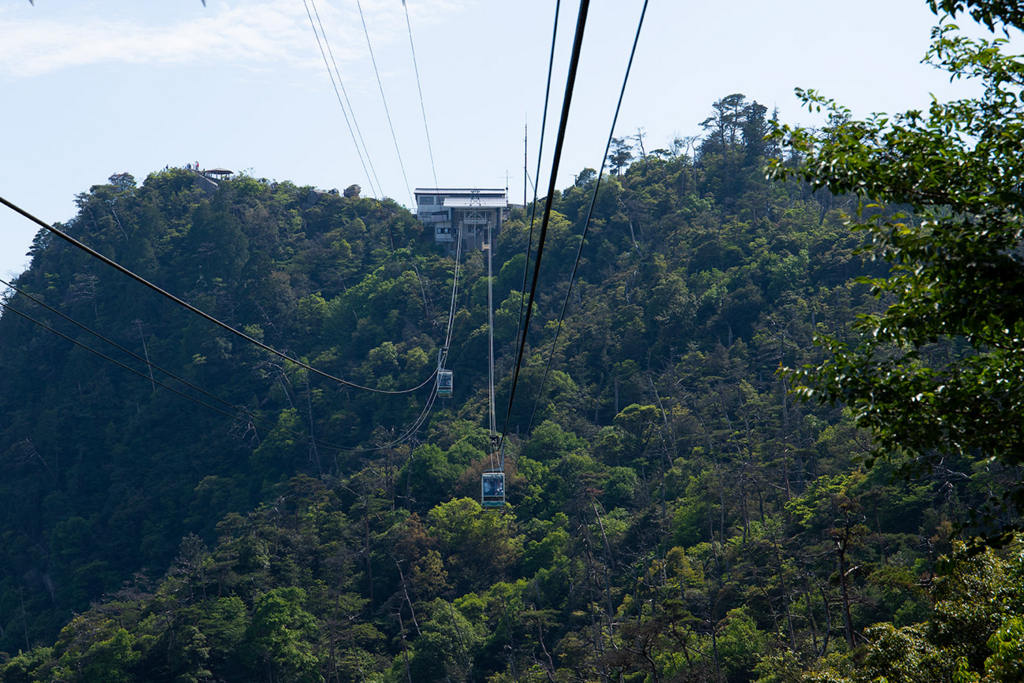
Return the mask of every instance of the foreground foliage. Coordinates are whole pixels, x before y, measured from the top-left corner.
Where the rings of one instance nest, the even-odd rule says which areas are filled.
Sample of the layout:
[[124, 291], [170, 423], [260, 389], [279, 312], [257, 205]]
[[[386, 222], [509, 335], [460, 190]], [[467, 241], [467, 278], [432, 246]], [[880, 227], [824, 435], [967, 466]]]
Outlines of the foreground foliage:
[[[820, 133], [781, 126], [775, 136], [802, 158], [797, 167], [775, 163], [776, 176], [798, 175], [814, 187], [841, 194], [854, 193], [862, 203], [856, 228], [870, 236], [869, 254], [892, 265], [888, 275], [864, 280], [887, 306], [878, 313], [861, 316], [855, 326], [860, 333], [855, 343], [824, 336], [830, 355], [824, 362], [792, 373], [804, 398], [843, 403], [852, 410], [857, 425], [872, 431], [878, 456], [897, 457], [907, 474], [940, 471], [961, 456], [986, 465], [993, 479], [989, 506], [976, 523], [982, 532], [998, 531], [989, 541], [998, 544], [1019, 527], [1018, 514], [1024, 510], [1024, 488], [1016, 471], [1024, 461], [1024, 333], [1024, 268], [1021, 175], [1024, 170], [1024, 101], [1019, 96], [1024, 85], [1024, 61], [1004, 53], [1008, 39], [973, 40], [960, 35], [956, 26], [947, 22], [934, 29], [929, 61], [956, 79], [972, 80], [981, 87], [981, 95], [945, 103], [933, 101], [927, 112], [911, 111], [895, 116], [877, 115], [863, 121], [851, 120], [848, 110], [812, 91], [802, 94], [809, 107], [830, 112], [830, 125]], [[1017, 4], [971, 2], [972, 12], [991, 27], [1024, 28]], [[945, 9], [958, 10], [961, 3], [948, 2]]]

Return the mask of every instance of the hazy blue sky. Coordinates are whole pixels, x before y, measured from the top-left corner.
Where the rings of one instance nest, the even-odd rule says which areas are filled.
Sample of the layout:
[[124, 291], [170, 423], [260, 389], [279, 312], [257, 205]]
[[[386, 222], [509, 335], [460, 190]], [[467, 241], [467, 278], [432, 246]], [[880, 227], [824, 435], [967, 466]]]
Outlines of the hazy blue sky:
[[[0, 194], [50, 222], [74, 216], [74, 196], [115, 173], [129, 171], [141, 182], [151, 170], [194, 162], [327, 189], [357, 183], [370, 191], [322, 61], [302, 0], [226, 0], [155, 2], [129, 0], [16, 0], [0, 4], [0, 128], [3, 132]], [[921, 63], [935, 19], [922, 0], [776, 0], [652, 0], [618, 130], [620, 136], [645, 128], [647, 148], [667, 147], [673, 135], [694, 135], [716, 99], [738, 91], [780, 112], [785, 121], [810, 123], [815, 120], [798, 108], [793, 87], [817, 88], [851, 107], [855, 114], [927, 107], [929, 92], [945, 98], [955, 92], [943, 74]], [[521, 201], [523, 190], [523, 124], [530, 123], [531, 176], [535, 165], [554, 3], [549, 0], [408, 0], [439, 184], [443, 186], [505, 186]], [[598, 166], [642, 0], [593, 0], [559, 184], [565, 187], [582, 168]], [[355, 0], [318, 0], [318, 8], [384, 194], [407, 205], [411, 202], [384, 114]], [[433, 184], [401, 0], [361, 0], [411, 189]], [[0, 212], [0, 274], [6, 278], [22, 270], [36, 227], [4, 208]], [[563, 1], [547, 153], [551, 149], [578, 3]]]

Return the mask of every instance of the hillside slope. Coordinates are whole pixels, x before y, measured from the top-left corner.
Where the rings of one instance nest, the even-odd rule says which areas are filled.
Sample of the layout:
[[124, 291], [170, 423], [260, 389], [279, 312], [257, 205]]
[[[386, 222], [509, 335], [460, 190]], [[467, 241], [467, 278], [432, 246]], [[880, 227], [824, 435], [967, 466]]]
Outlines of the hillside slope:
[[[372, 394], [331, 382], [232, 336], [43, 233], [16, 287], [235, 407], [216, 404], [236, 420], [150, 383], [145, 365], [111, 346], [102, 350], [147, 375], [137, 376], [8, 311], [0, 320], [0, 649], [11, 654], [2, 680], [414, 680], [755, 680], [755, 665], [781, 649], [812, 659], [856, 646], [864, 627], [881, 619], [908, 625], [925, 617], [933, 563], [971, 503], [984, 499], [989, 475], [962, 462], [916, 485], [892, 480], [884, 465], [861, 471], [855, 462], [870, 446], [837, 409], [795, 405], [776, 369], [817, 359], [814, 332], [848, 335], [854, 315], [875, 305], [866, 288], [850, 280], [866, 272], [844, 221], [849, 201], [763, 180], [765, 110], [735, 95], [738, 117], [719, 117], [696, 152], [658, 150], [631, 160], [625, 146], [614, 175], [604, 179], [548, 383], [532, 411], [595, 181], [587, 168], [555, 200], [527, 359], [510, 417], [510, 510], [485, 515], [474, 500], [486, 458], [486, 269], [480, 252], [465, 255], [448, 362], [457, 379], [454, 399], [436, 403], [414, 437], [392, 446], [423, 412], [431, 387], [403, 395]], [[141, 186], [122, 174], [78, 197], [79, 214], [64, 226], [73, 236], [227, 323], [333, 376], [389, 391], [414, 387], [430, 377], [446, 328], [454, 265], [401, 206], [243, 177], [225, 183], [208, 199], [184, 170], [151, 174]], [[499, 426], [508, 396], [530, 215], [516, 210], [496, 239], [494, 284]], [[95, 349], [102, 342], [19, 294], [7, 303]], [[209, 404], [209, 396], [157, 373], [155, 378]]]

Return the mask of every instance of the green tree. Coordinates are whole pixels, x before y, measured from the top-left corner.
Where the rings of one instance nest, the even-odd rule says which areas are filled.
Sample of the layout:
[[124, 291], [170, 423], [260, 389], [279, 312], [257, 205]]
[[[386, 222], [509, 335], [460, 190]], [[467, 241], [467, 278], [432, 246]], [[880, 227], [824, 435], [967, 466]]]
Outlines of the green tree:
[[[1004, 53], [1006, 39], [974, 40], [959, 34], [956, 25], [945, 23], [935, 28], [928, 60], [955, 79], [976, 81], [983, 89], [978, 96], [945, 103], [933, 100], [927, 112], [915, 111], [854, 121], [847, 109], [813, 91], [797, 91], [808, 107], [829, 112], [829, 126], [818, 132], [780, 125], [774, 133], [801, 163], [775, 162], [771, 173], [778, 178], [796, 176], [808, 182], [813, 189], [858, 196], [862, 204], [854, 229], [867, 233], [871, 258], [884, 260], [890, 267], [888, 275], [864, 280], [886, 304], [878, 313], [862, 316], [855, 325], [861, 336], [856, 343], [825, 337], [820, 340], [833, 356], [819, 365], [791, 371], [802, 398], [844, 403], [852, 410], [859, 426], [870, 430], [877, 443], [876, 455], [906, 454], [906, 474], [932, 467], [951, 456], [992, 459], [996, 467], [1014, 468], [1024, 462], [1024, 302], [1024, 260], [1019, 247], [1024, 236], [1023, 199], [1019, 179], [1024, 172], [1024, 102], [1016, 96], [1024, 79], [1024, 61]], [[969, 0], [970, 11], [992, 27], [1024, 27], [1020, 11], [1005, 3]], [[1024, 488], [1016, 475], [995, 505], [1024, 511]], [[962, 10], [963, 2], [932, 2], [933, 9]], [[1014, 519], [988, 517], [1004, 529], [1018, 525]]]
[[514, 515], [510, 514], [484, 514], [479, 502], [468, 498], [458, 498], [436, 506], [428, 513], [429, 533], [436, 541], [450, 571], [460, 588], [483, 587], [503, 578], [506, 570], [518, 560], [521, 552], [521, 539], [515, 535]]
[[946, 682], [955, 683], [1007, 683], [1021, 681], [1022, 617], [1024, 610], [1024, 592], [1021, 581], [1024, 570], [1024, 551], [1018, 543], [1000, 553], [990, 550], [974, 555], [960, 543], [944, 562], [934, 590], [935, 605], [926, 622], [897, 628], [890, 623], [881, 623], [864, 630], [870, 644], [857, 653], [853, 668], [849, 658], [844, 656], [825, 662], [804, 680], [826, 683], [874, 683], [881, 680], [914, 683]]
[[728, 674], [730, 681], [750, 681], [758, 656], [765, 652], [768, 637], [757, 626], [746, 607], [739, 607], [728, 612], [717, 636], [717, 648], [723, 667]]
[[91, 661], [83, 670], [83, 680], [88, 681], [94, 681], [98, 683], [129, 683], [135, 679], [132, 670], [133, 666], [140, 659], [140, 653], [133, 649], [135, 638], [123, 628], [116, 631], [112, 638], [95, 643], [88, 651], [87, 656]]
[[316, 635], [316, 625], [314, 617], [303, 609], [302, 604], [306, 597], [305, 591], [297, 587], [272, 589], [256, 601], [252, 620], [246, 635], [246, 642], [251, 668], [266, 681], [294, 681], [298, 683], [314, 682], [320, 680], [317, 661], [313, 654], [313, 641]]
[[633, 158], [632, 149], [634, 148], [627, 142], [628, 138], [625, 137], [621, 138], [612, 138], [612, 148], [609, 154], [608, 161], [613, 175], [619, 175]]

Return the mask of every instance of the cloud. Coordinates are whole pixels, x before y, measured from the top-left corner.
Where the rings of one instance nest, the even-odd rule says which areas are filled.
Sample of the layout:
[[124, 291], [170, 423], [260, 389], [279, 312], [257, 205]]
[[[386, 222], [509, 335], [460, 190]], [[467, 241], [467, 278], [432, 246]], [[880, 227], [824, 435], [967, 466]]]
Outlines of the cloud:
[[[8, 80], [31, 78], [71, 68], [108, 64], [169, 65], [227, 62], [250, 64], [256, 69], [274, 64], [315, 68], [321, 64], [307, 13], [301, 0], [209, 0], [207, 9], [181, 9], [181, 14], [191, 18], [167, 21], [168, 12], [112, 7], [107, 17], [91, 2], [88, 10], [74, 10], [61, 14], [38, 7], [0, 13], [0, 77]], [[366, 43], [355, 0], [321, 0], [315, 5], [338, 64], [365, 59]], [[375, 51], [407, 38], [404, 13], [398, 0], [360, 0]], [[465, 8], [465, 0], [417, 0], [408, 4], [414, 27], [424, 29]], [[133, 15], [123, 19], [116, 15]]]

